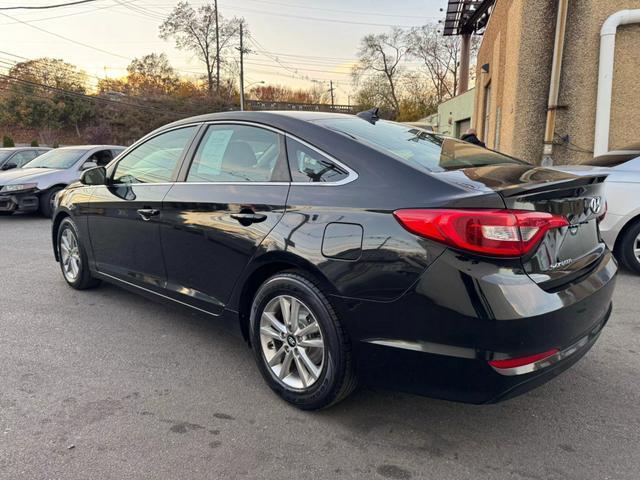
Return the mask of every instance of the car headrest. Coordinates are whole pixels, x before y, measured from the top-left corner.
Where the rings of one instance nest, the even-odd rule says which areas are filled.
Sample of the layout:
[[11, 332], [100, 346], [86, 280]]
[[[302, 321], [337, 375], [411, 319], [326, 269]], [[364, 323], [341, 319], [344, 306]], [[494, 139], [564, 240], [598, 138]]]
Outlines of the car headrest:
[[222, 166], [223, 170], [234, 171], [251, 170], [256, 164], [257, 160], [254, 151], [246, 142], [240, 141], [233, 141], [228, 145], [223, 157]]

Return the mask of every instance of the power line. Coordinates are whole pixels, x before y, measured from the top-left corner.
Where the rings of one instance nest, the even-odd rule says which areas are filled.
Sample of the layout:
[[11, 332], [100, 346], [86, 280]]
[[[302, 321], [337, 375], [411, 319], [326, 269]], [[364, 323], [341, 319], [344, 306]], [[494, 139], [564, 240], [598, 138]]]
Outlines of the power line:
[[95, 2], [99, 0], [76, 0], [76, 1], [59, 4], [38, 6], [22, 6], [4, 7], [0, 7], [0, 10], [6, 11], [7, 10], [38, 10], [58, 8], [63, 7], [76, 5]]
[[56, 37], [87, 48], [92, 49], [96, 51], [124, 59], [131, 60], [124, 56], [96, 47], [89, 45], [58, 34], [44, 29], [38, 26], [32, 25], [27, 22], [20, 20], [5, 13], [0, 12], [0, 14], [8, 18], [17, 22], [25, 25], [31, 28], [42, 32]]
[[[339, 9], [335, 9], [316, 7], [305, 5], [297, 5], [289, 3], [265, 0], [249, 0], [247, 1], [264, 4], [281, 6], [303, 10], [309, 10], [322, 11], [334, 13], [351, 14], [362, 16], [370, 16], [393, 17], [409, 19], [415, 19], [417, 15], [403, 15], [391, 13], [379, 12], [360, 11]], [[154, 6], [174, 6], [169, 3], [161, 3], [153, 2]], [[440, 16], [427, 16], [419, 18], [430, 19], [440, 19]], [[242, 9], [246, 7], [238, 7]]]
[[313, 21], [334, 23], [385, 27], [400, 27], [407, 28], [416, 27], [420, 25], [407, 25], [387, 24], [355, 21], [322, 17], [315, 17], [277, 12], [266, 11], [243, 7], [238, 7], [234, 5], [226, 4], [223, 5], [232, 10], [236, 10], [242, 12], [249, 12], [273, 16], [280, 17], [292, 18], [309, 21]]
[[[86, 14], [96, 12], [102, 10], [114, 8], [119, 6], [119, 4], [110, 4], [105, 6], [94, 8], [89, 9], [76, 12], [53, 16], [34, 19], [28, 21], [27, 23], [33, 23], [46, 21], [56, 19], [64, 18], [73, 16]], [[0, 26], [9, 25], [13, 25], [23, 23], [20, 21], [13, 21], [0, 24]], [[128, 0], [124, 3], [132, 3], [138, 0]]]

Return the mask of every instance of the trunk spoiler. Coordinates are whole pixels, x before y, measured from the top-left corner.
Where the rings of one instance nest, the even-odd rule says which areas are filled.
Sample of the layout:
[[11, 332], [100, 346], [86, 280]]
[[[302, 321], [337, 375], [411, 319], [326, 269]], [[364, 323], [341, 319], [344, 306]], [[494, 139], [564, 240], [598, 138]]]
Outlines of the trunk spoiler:
[[574, 178], [565, 178], [557, 180], [546, 181], [537, 183], [534, 181], [502, 187], [496, 190], [505, 198], [528, 194], [543, 193], [582, 187], [603, 183], [609, 174], [598, 173], [600, 174], [595, 174], [576, 176], [571, 175]]

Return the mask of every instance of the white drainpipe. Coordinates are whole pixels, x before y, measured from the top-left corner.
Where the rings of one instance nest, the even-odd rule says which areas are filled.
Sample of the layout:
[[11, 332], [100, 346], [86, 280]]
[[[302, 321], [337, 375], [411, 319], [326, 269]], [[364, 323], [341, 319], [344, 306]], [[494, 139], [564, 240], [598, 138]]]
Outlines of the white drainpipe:
[[610, 16], [604, 23], [601, 30], [601, 37], [596, 117], [594, 148], [594, 157], [607, 153], [609, 149], [610, 123], [614, 65], [616, 34], [618, 26], [627, 24], [640, 23], [640, 9], [634, 10], [621, 10]]

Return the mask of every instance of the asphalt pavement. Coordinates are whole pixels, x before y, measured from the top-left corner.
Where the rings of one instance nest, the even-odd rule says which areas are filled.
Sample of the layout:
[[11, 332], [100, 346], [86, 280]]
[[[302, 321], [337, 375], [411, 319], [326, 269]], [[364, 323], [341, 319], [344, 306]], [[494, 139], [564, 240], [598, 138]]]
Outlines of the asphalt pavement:
[[264, 383], [245, 344], [211, 320], [177, 307], [166, 306], [106, 284], [95, 290], [77, 292], [65, 285], [50, 248], [50, 221], [34, 216], [0, 217], [0, 479], [287, 479], [291, 478], [350, 479], [640, 479], [640, 277], [624, 272], [619, 276], [613, 315], [596, 345], [578, 364], [551, 382], [523, 396], [493, 406], [464, 405], [393, 392], [361, 388], [347, 400], [324, 412], [304, 413], [281, 402]]

